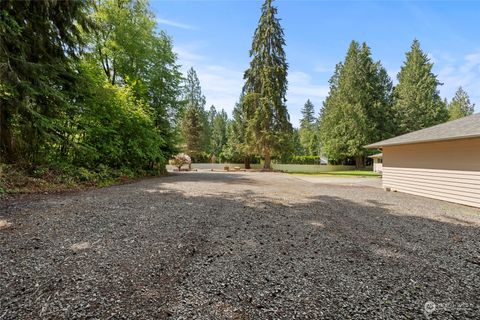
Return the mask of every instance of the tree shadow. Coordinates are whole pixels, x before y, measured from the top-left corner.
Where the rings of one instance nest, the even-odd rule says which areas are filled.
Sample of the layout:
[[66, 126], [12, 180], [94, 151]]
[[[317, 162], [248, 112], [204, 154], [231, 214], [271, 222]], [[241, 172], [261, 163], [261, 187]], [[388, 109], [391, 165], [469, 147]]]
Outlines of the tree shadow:
[[[7, 318], [15, 316], [32, 317], [48, 306], [52, 317], [62, 317], [66, 313], [49, 302], [49, 297], [54, 293], [58, 306], [67, 303], [72, 310], [82, 310], [80, 315], [104, 318], [111, 315], [113, 308], [127, 318], [205, 318], [260, 319], [283, 318], [374, 319], [423, 318], [425, 301], [432, 301], [445, 307], [430, 315], [434, 318], [474, 318], [480, 315], [478, 296], [480, 291], [479, 266], [471, 262], [479, 255], [480, 227], [444, 222], [391, 211], [390, 204], [371, 199], [362, 204], [337, 196], [319, 195], [308, 198], [302, 203], [283, 203], [267, 195], [253, 194], [247, 190], [239, 191], [236, 197], [227, 197], [223, 189], [207, 194], [190, 194], [164, 187], [170, 183], [205, 181], [218, 183], [225, 179], [208, 173], [182, 174], [174, 177], [105, 189], [66, 196], [61, 205], [55, 201], [30, 204], [26, 212], [18, 216], [27, 227], [17, 232], [0, 233], [0, 253], [2, 260], [0, 302]], [[68, 250], [69, 244], [88, 240], [92, 245], [92, 250], [75, 255]], [[246, 174], [225, 173], [229, 179], [241, 183], [252, 183]], [[113, 303], [88, 303], [94, 296]], [[147, 193], [154, 184], [162, 193]], [[37, 289], [21, 291], [24, 287]]]

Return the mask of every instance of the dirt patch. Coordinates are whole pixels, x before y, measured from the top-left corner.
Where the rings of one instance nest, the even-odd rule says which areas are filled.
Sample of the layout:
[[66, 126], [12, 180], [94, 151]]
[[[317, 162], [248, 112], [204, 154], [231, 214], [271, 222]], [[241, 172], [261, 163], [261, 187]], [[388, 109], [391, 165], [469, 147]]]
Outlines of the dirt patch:
[[4, 229], [9, 228], [12, 224], [6, 220], [5, 219], [1, 219], [0, 217], [0, 229]]

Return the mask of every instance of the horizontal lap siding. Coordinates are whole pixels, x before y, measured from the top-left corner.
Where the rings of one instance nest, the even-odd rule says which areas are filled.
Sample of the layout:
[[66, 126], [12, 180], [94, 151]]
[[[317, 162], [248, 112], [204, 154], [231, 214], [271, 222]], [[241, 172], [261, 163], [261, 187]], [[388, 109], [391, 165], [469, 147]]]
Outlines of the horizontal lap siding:
[[411, 169], [388, 167], [383, 167], [383, 188], [390, 188], [399, 191], [437, 199], [464, 204], [472, 206], [480, 207], [480, 172], [463, 172], [453, 173], [446, 170], [433, 170]]
[[387, 147], [383, 149], [384, 154], [383, 173], [383, 187], [403, 192], [471, 206], [480, 207], [480, 139], [465, 139], [461, 140]]

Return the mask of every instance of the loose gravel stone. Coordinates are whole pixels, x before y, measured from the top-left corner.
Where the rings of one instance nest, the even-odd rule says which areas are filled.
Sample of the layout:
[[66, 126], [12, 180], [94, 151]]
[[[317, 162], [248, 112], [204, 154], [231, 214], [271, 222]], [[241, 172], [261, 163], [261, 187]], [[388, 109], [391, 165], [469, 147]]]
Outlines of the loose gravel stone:
[[76, 243], [72, 245], [71, 245], [70, 249], [74, 252], [76, 253], [91, 248], [91, 244], [88, 242], [79, 242], [81, 243]]
[[0, 225], [0, 319], [314, 319], [480, 319], [480, 210], [400, 193], [390, 193], [374, 187], [327, 184], [278, 173], [247, 173], [185, 172], [161, 178], [147, 179], [131, 184], [80, 192], [52, 195], [32, 195], [2, 201]]

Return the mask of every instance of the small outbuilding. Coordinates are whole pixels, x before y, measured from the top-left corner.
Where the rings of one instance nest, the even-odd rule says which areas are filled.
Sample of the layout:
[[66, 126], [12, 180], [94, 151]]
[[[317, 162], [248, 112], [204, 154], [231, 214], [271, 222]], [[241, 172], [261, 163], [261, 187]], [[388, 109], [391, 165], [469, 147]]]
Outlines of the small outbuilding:
[[480, 113], [382, 141], [366, 146], [367, 148], [382, 149], [382, 184], [385, 189], [413, 194], [462, 204], [476, 207], [480, 207]]
[[382, 171], [383, 161], [383, 153], [379, 153], [369, 156], [373, 161], [373, 171], [379, 173], [383, 172]]

